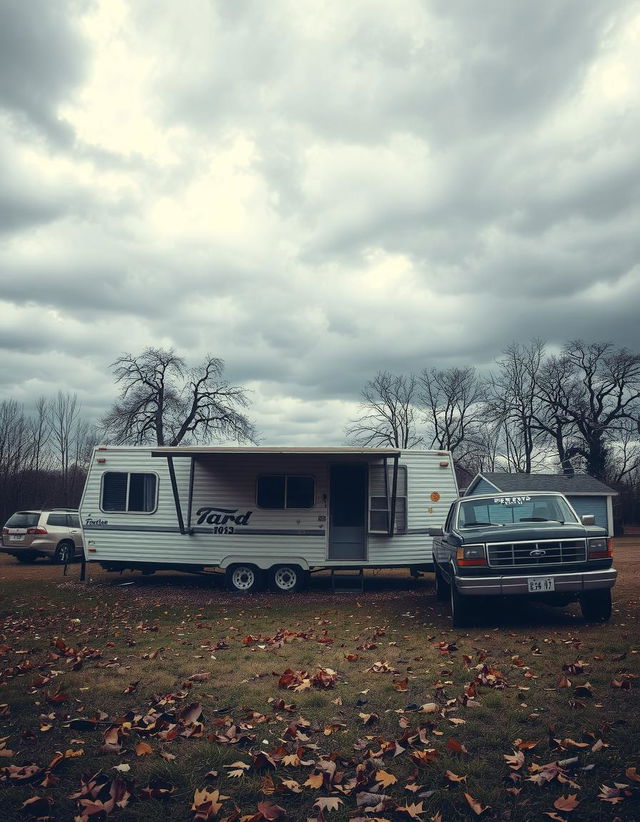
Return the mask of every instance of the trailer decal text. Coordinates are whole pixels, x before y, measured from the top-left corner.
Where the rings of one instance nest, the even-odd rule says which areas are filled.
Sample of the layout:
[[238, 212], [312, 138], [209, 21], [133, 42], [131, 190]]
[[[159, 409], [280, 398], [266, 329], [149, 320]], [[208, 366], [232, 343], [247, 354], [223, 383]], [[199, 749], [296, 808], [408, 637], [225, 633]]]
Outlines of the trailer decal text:
[[[196, 515], [198, 518], [196, 525], [201, 525], [206, 524], [218, 526], [224, 526], [228, 523], [232, 523], [239, 526], [243, 526], [247, 525], [253, 512], [249, 511], [238, 513], [238, 509], [226, 509], [210, 506], [212, 507], [203, 507], [197, 510]], [[214, 533], [233, 533], [233, 527], [228, 525], [228, 530], [214, 529]]]

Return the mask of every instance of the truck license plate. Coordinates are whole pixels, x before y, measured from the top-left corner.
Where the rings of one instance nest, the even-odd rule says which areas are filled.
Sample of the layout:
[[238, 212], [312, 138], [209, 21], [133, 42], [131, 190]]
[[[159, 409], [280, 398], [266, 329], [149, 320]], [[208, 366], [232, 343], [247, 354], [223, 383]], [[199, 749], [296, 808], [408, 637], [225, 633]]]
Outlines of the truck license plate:
[[536, 577], [534, 578], [528, 578], [528, 591], [531, 593], [546, 592], [555, 591], [555, 581], [553, 577]]

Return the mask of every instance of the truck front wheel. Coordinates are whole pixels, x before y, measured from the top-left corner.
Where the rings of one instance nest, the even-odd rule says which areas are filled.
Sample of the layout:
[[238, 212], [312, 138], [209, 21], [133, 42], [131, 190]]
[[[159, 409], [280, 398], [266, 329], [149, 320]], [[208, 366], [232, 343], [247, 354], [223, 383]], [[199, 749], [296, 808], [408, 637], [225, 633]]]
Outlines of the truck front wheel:
[[609, 620], [612, 610], [612, 601], [610, 589], [601, 589], [585, 592], [580, 599], [580, 603], [582, 614], [586, 621], [601, 622], [605, 622]]
[[462, 596], [456, 589], [453, 579], [450, 585], [450, 600], [452, 619], [454, 628], [458, 628], [467, 627], [470, 623], [473, 609], [468, 597]]
[[435, 592], [437, 600], [444, 602], [450, 598], [450, 586], [445, 580], [441, 570], [440, 570], [436, 562], [435, 567]]

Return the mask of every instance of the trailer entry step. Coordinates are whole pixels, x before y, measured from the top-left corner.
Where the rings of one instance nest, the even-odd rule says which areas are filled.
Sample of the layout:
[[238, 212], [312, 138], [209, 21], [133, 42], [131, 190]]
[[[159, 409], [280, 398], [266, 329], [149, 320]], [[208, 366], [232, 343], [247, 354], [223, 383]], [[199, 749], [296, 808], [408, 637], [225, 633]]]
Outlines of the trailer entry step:
[[341, 569], [331, 569], [331, 584], [333, 593], [364, 593], [364, 569], [360, 569], [355, 572], [350, 569], [343, 570]]

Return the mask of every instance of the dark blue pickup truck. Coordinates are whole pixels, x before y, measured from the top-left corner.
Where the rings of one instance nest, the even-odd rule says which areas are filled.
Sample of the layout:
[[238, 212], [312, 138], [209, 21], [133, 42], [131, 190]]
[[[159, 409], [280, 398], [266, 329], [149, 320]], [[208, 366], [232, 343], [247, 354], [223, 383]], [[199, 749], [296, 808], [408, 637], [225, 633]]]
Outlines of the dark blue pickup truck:
[[606, 622], [611, 614], [611, 592], [617, 573], [613, 566], [610, 542], [604, 529], [594, 525], [594, 516], [587, 515], [579, 518], [562, 493], [530, 493], [481, 495], [458, 499], [452, 504], [443, 529], [432, 529], [437, 598], [450, 600], [454, 627], [462, 627], [471, 624], [483, 597], [506, 596], [525, 596], [556, 605], [579, 601], [585, 620]]

